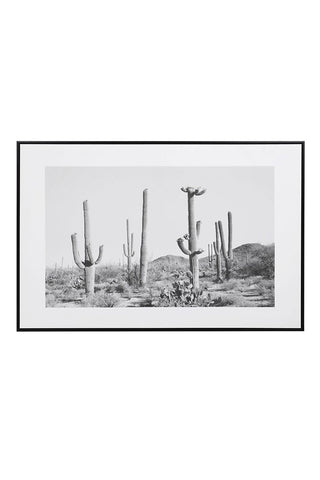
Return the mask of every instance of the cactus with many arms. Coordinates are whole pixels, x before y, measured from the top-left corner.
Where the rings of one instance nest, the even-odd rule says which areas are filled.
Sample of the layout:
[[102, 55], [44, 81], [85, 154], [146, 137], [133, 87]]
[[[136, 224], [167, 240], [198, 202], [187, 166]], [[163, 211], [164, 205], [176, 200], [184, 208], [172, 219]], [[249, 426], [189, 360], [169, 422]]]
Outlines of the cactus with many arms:
[[213, 244], [216, 259], [217, 282], [219, 283], [222, 282], [221, 269], [221, 250], [219, 234], [219, 229], [218, 224], [219, 223], [215, 222], [215, 226], [216, 240]]
[[232, 241], [232, 213], [228, 211], [228, 250], [226, 250], [226, 246], [224, 237], [223, 226], [221, 221], [218, 222], [219, 229], [221, 241], [221, 248], [223, 256], [225, 261], [226, 275], [226, 279], [229, 280], [231, 275], [233, 258]]
[[[192, 273], [193, 281], [193, 288], [196, 293], [199, 289], [199, 263], [198, 256], [203, 253], [203, 249], [198, 249], [197, 245], [197, 241], [199, 237], [200, 233], [201, 223], [200, 221], [195, 222], [194, 200], [195, 196], [199, 196], [205, 193], [205, 189], [199, 187], [195, 188], [191, 187], [182, 187], [181, 190], [188, 194], [188, 234], [184, 235], [184, 237], [177, 240], [178, 245], [181, 251], [185, 254], [189, 256], [190, 265], [190, 269]], [[184, 244], [184, 239], [188, 240], [188, 249]]]
[[127, 242], [127, 251], [124, 243], [123, 246], [123, 252], [125, 256], [127, 259], [127, 270], [128, 280], [130, 283], [130, 276], [132, 268], [132, 257], [133, 257], [135, 253], [133, 249], [133, 233], [131, 233], [131, 238], [130, 236], [129, 221], [127, 218], [126, 222]]
[[91, 248], [90, 231], [90, 227], [88, 205], [88, 201], [87, 200], [83, 202], [84, 222], [84, 231], [85, 253], [85, 259], [86, 260], [82, 261], [79, 254], [77, 240], [77, 233], [71, 234], [72, 248], [74, 260], [76, 264], [80, 269], [84, 270], [85, 288], [86, 294], [93, 294], [94, 292], [95, 269], [95, 265], [99, 264], [102, 258], [103, 254], [103, 245], [99, 245], [99, 253], [97, 258], [95, 261], [94, 259]]
[[142, 220], [141, 246], [140, 249], [140, 285], [143, 286], [146, 284], [147, 276], [148, 263], [147, 258], [147, 231], [148, 209], [148, 189], [144, 189], [143, 192]]

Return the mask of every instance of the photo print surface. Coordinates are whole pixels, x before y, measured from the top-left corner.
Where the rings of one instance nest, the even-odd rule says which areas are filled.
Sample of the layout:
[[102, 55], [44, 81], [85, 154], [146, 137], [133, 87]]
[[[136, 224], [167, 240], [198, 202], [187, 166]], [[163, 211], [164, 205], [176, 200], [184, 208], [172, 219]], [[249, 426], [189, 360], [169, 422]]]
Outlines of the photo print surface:
[[46, 308], [121, 308], [165, 307], [180, 308], [191, 307], [228, 308], [269, 308], [275, 306], [275, 277], [274, 166], [156, 166], [54, 167], [46, 166], [45, 171], [45, 233], [46, 251], [45, 300]]

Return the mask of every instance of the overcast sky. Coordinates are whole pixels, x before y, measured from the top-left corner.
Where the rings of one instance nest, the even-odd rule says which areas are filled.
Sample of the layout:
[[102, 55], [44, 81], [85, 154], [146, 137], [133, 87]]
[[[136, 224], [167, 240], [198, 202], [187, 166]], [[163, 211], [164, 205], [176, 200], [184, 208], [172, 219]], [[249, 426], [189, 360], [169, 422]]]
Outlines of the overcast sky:
[[130, 220], [130, 228], [134, 235], [135, 261], [139, 260], [141, 225], [142, 192], [145, 187], [149, 189], [149, 243], [148, 247], [150, 260], [166, 254], [183, 255], [177, 246], [176, 239], [187, 232], [187, 194], [180, 190], [181, 186], [202, 186], [207, 189], [206, 193], [195, 200], [196, 218], [202, 221], [202, 227], [199, 246], [206, 251], [208, 243], [214, 241], [214, 221], [222, 219], [227, 234], [227, 212], [231, 210], [233, 217], [234, 247], [247, 243], [257, 243], [269, 244], [274, 242], [274, 167], [65, 167], [46, 167], [46, 262], [48, 266], [61, 263], [63, 257], [65, 266], [73, 264], [70, 235], [74, 232], [78, 233], [80, 256], [84, 258], [82, 201], [87, 199], [89, 203], [91, 227], [91, 239], [93, 254], [98, 256], [98, 246], [104, 243], [104, 254], [103, 263], [116, 263], [122, 260], [122, 246], [126, 238], [126, 218]]

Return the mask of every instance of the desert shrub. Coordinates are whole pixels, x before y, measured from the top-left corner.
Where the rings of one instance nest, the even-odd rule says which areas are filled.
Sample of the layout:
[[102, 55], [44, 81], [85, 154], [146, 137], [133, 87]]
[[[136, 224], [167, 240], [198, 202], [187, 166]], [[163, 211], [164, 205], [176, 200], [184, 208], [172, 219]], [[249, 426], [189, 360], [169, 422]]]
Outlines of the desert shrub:
[[228, 306], [237, 307], [243, 307], [248, 306], [248, 302], [240, 296], [236, 295], [219, 295], [213, 299], [214, 306], [217, 307], [224, 307]]
[[87, 297], [83, 300], [82, 305], [85, 307], [96, 307], [109, 308], [114, 307], [118, 304], [120, 299], [120, 294], [100, 292], [102, 291], [99, 292], [93, 295], [91, 295]]
[[60, 268], [56, 269], [47, 268], [46, 273], [46, 284], [49, 286], [68, 284], [73, 281], [78, 277], [78, 273], [73, 270]]
[[224, 291], [235, 290], [239, 289], [240, 285], [241, 285], [241, 281], [235, 279], [231, 279], [229, 280], [224, 282], [219, 286], [219, 290]]
[[122, 279], [114, 279], [109, 282], [107, 282], [104, 284], [100, 284], [99, 288], [97, 285], [96, 291], [104, 291], [104, 293], [118, 293], [129, 298], [131, 298], [132, 294], [132, 288], [128, 285], [126, 281]]
[[269, 246], [271, 247], [266, 247], [262, 250], [255, 253], [255, 255], [250, 257], [246, 262], [242, 264], [238, 264], [236, 268], [237, 275], [244, 276], [261, 276], [267, 279], [273, 279], [274, 277], [275, 264], [274, 255], [274, 246]]
[[79, 300], [77, 299], [81, 298], [81, 294], [78, 289], [74, 289], [74, 288], [70, 286], [67, 286], [63, 288], [58, 297], [60, 301], [65, 302]]
[[166, 263], [150, 263], [148, 267], [148, 280], [152, 282], [165, 280], [171, 277], [174, 272], [181, 272], [185, 273], [188, 269], [188, 264], [184, 265], [179, 261], [174, 261]]
[[132, 297], [132, 290], [130, 286], [125, 282], [123, 281], [119, 281], [119, 282], [115, 287], [115, 292], [118, 293], [122, 294], [127, 297], [130, 298]]
[[160, 281], [168, 277], [168, 273], [169, 273], [167, 268], [163, 266], [158, 265], [148, 270], [148, 278], [153, 281]]
[[46, 294], [46, 307], [55, 307], [57, 303], [57, 300], [54, 294], [52, 293], [48, 293], [50, 294]]
[[104, 283], [110, 280], [111, 279], [115, 279], [120, 278], [123, 273], [123, 270], [121, 266], [115, 265], [106, 265], [108, 266], [103, 266], [99, 267], [96, 269], [95, 278], [96, 283]]
[[214, 306], [213, 300], [210, 295], [204, 295], [202, 289], [198, 292], [193, 292], [192, 276], [190, 272], [180, 272], [182, 271], [174, 273], [175, 281], [169, 286], [161, 289], [160, 295], [155, 299], [150, 293], [151, 303], [152, 306], [163, 307], [205, 307]]
[[84, 276], [79, 275], [79, 276], [72, 280], [71, 285], [74, 289], [79, 290], [84, 289], [85, 286], [84, 281]]
[[195, 304], [197, 298], [202, 292], [196, 293], [193, 290], [193, 286], [189, 275], [177, 273], [175, 276], [175, 280], [171, 286], [163, 288], [160, 294], [159, 301], [159, 306], [181, 306], [179, 307], [187, 306], [191, 306]]
[[261, 280], [259, 284], [257, 284], [257, 289], [260, 295], [267, 297], [267, 298], [274, 297], [274, 281], [272, 280]]
[[128, 284], [133, 287], [138, 289], [140, 281], [139, 266], [136, 264], [134, 264], [130, 273], [131, 274], [127, 274], [126, 272], [125, 278]]

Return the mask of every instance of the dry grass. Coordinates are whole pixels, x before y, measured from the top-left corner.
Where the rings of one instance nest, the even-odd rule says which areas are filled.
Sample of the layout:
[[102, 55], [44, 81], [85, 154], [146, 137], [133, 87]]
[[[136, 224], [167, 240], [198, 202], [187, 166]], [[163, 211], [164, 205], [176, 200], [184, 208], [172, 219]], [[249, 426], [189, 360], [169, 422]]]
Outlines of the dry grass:
[[[136, 285], [129, 285], [122, 269], [114, 266], [97, 269], [94, 298], [87, 298], [84, 291], [84, 280], [78, 269], [66, 269], [48, 270], [46, 276], [46, 307], [53, 307], [113, 307], [118, 305], [125, 307], [131, 298], [135, 297], [148, 299], [148, 306], [185, 306], [179, 301], [161, 301], [161, 295], [164, 290], [172, 289], [172, 285], [180, 278], [187, 278], [188, 274], [187, 268], [183, 268], [170, 270], [167, 266], [163, 268], [158, 265], [151, 270], [146, 288], [141, 288]], [[192, 305], [200, 307], [229, 306], [235, 307], [274, 306], [274, 280], [256, 276], [244, 278], [233, 278], [222, 283], [216, 283], [215, 278], [212, 272], [204, 272], [200, 278], [200, 286], [202, 293]]]

